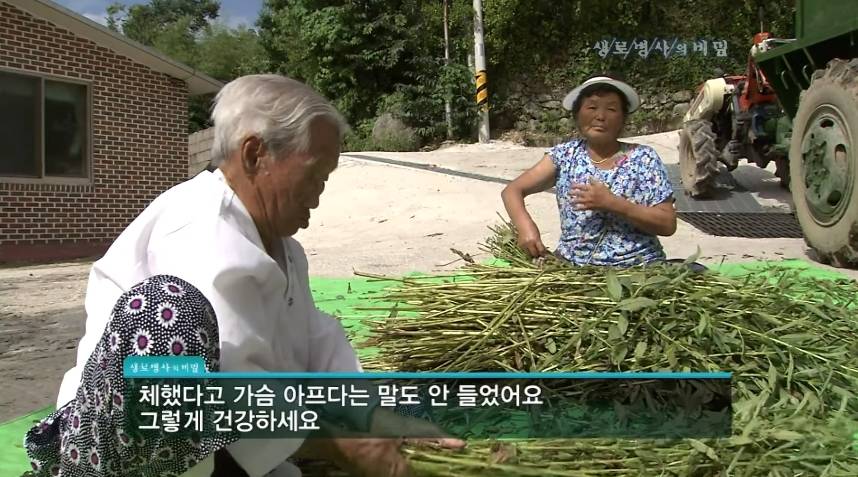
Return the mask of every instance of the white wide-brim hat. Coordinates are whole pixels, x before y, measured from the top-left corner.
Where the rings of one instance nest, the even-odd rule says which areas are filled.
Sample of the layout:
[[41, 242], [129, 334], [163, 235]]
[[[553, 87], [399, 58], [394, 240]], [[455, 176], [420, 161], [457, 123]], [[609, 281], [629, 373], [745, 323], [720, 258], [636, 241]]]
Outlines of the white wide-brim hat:
[[582, 90], [587, 87], [596, 84], [605, 84], [613, 86], [623, 93], [629, 103], [629, 113], [634, 112], [640, 105], [640, 99], [636, 91], [629, 85], [623, 82], [607, 77], [601, 76], [592, 78], [586, 81], [572, 90], [564, 99], [562, 103], [563, 107], [568, 110], [572, 110], [574, 102], [579, 96]]

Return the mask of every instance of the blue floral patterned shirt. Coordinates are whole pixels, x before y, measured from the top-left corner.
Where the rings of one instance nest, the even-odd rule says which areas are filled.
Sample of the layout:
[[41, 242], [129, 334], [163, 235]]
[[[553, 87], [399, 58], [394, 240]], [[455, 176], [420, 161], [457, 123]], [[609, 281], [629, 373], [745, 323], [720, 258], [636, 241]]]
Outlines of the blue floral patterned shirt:
[[615, 214], [594, 210], [576, 211], [570, 194], [573, 184], [588, 182], [591, 177], [597, 179], [609, 187], [612, 193], [635, 203], [650, 207], [673, 199], [673, 192], [664, 164], [653, 148], [645, 145], [625, 144], [626, 153], [618, 160], [616, 166], [609, 170], [601, 170], [591, 162], [585, 141], [581, 139], [576, 139], [554, 147], [548, 152], [556, 168], [556, 195], [560, 214], [561, 238], [556, 251], [564, 258], [577, 265], [630, 266], [665, 259], [665, 255], [657, 237], [641, 231], [625, 219]]

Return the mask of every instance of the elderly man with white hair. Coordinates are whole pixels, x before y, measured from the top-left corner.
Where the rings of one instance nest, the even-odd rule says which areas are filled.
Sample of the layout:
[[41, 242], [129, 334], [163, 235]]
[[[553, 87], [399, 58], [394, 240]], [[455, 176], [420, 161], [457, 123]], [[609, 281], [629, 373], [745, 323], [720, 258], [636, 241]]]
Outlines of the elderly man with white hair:
[[[277, 75], [251, 75], [231, 81], [218, 93], [213, 113], [215, 134], [211, 160], [218, 170], [206, 171], [158, 196], [117, 238], [104, 257], [93, 264], [86, 294], [86, 334], [79, 343], [77, 365], [65, 374], [57, 402], [58, 408], [74, 400], [85, 376], [84, 367], [103, 338], [117, 300], [136, 285], [154, 276], [175, 276], [194, 286], [211, 304], [219, 329], [220, 371], [291, 371], [296, 372], [361, 371], [358, 360], [337, 320], [317, 310], [310, 293], [307, 260], [301, 245], [290, 236], [309, 225], [312, 210], [317, 208], [327, 180], [337, 166], [346, 123], [330, 103], [302, 83]], [[394, 439], [298, 439], [243, 439], [226, 446], [231, 475], [301, 475], [286, 459], [294, 456], [331, 460], [355, 475], [407, 475], [408, 467]], [[393, 413], [377, 410], [366, 418], [374, 424], [379, 419], [390, 419]], [[442, 446], [457, 447], [465, 444], [456, 439], [443, 439]], [[136, 347], [151, 335], [134, 337]], [[167, 475], [155, 471], [144, 475]]]

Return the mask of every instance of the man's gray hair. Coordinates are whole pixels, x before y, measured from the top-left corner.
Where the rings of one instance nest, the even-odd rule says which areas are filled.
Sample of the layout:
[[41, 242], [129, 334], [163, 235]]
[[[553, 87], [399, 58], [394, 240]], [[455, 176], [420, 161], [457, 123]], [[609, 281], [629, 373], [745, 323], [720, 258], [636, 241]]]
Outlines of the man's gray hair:
[[333, 105], [307, 85], [287, 77], [273, 74], [243, 76], [232, 81], [223, 87], [216, 96], [212, 117], [214, 124], [214, 138], [211, 153], [211, 166], [218, 166], [234, 152], [249, 135], [257, 135], [276, 153], [287, 151], [300, 153], [307, 152], [310, 146], [310, 124], [314, 118], [322, 117], [327, 119], [338, 128], [341, 141], [348, 130], [347, 123]]

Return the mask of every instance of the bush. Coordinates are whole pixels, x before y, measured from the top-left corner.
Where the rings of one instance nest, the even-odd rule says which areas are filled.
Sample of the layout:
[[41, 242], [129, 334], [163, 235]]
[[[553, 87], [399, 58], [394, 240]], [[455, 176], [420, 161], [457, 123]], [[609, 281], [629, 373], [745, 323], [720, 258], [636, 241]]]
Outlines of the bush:
[[414, 129], [408, 126], [401, 120], [394, 116], [394, 114], [388, 112], [383, 114], [376, 120], [372, 130], [372, 144], [375, 149], [383, 151], [401, 152], [414, 151], [418, 149], [420, 145], [420, 139]]
[[360, 151], [373, 150], [371, 134], [374, 123], [374, 119], [366, 119], [368, 120], [363, 120], [354, 125], [344, 139], [343, 151], [355, 152]]

